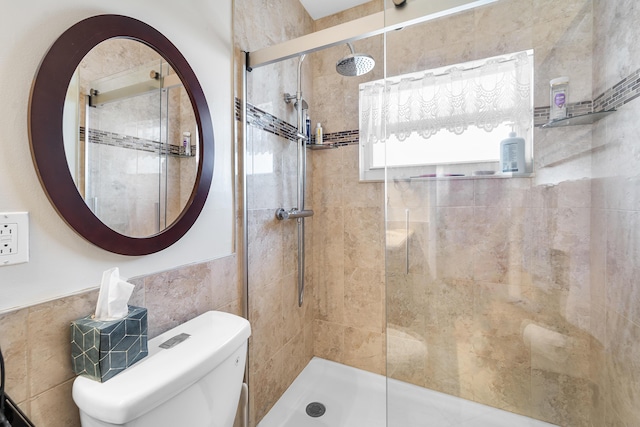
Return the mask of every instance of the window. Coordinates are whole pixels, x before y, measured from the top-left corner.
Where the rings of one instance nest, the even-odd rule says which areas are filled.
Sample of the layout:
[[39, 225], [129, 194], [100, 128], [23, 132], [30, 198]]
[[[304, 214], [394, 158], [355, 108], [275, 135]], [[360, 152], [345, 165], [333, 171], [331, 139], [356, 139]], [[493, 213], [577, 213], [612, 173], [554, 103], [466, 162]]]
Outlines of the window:
[[533, 119], [532, 77], [533, 73], [533, 50], [394, 77], [360, 85], [360, 154], [361, 180], [383, 180], [385, 165], [393, 169], [393, 177], [448, 175], [470, 175], [474, 173], [491, 171], [499, 172], [500, 141], [508, 137], [511, 130], [525, 139], [525, 157], [530, 169]]

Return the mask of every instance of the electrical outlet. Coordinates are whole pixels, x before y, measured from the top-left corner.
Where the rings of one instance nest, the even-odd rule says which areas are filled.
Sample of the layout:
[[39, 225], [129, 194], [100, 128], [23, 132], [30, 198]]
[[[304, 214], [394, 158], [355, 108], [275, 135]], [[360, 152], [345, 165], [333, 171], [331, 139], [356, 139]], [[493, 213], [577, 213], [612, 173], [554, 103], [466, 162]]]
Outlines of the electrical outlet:
[[17, 223], [6, 223], [1, 225], [0, 226], [0, 256], [5, 255], [10, 255], [14, 254], [18, 252], [18, 242]]
[[9, 265], [27, 262], [29, 261], [29, 245], [28, 212], [16, 212], [14, 213], [0, 213], [0, 266], [4, 266]]

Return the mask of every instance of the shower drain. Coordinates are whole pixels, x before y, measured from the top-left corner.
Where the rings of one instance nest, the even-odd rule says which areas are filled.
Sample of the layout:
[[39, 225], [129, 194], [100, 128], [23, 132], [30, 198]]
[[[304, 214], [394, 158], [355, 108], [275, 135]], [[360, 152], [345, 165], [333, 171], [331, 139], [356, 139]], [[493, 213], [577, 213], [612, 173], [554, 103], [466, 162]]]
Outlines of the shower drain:
[[306, 408], [306, 412], [310, 417], [314, 417], [314, 418], [322, 416], [325, 413], [326, 409], [325, 405], [319, 402], [313, 402], [309, 404], [308, 404]]

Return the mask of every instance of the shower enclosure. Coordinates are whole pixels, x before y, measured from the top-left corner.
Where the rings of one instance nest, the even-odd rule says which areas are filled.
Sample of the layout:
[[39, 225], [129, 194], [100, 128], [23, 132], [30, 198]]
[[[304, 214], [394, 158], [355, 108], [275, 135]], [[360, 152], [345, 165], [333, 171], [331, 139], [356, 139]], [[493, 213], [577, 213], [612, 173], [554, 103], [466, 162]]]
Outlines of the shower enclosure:
[[[266, 33], [288, 28], [281, 47], [293, 50], [280, 60], [256, 67], [247, 73], [246, 156], [249, 319], [253, 327], [249, 356], [250, 422], [255, 427], [275, 405], [279, 423], [294, 410], [327, 417], [358, 407], [382, 415], [384, 426], [519, 425], [599, 426], [639, 424], [640, 416], [634, 404], [640, 396], [636, 269], [638, 184], [635, 136], [638, 56], [621, 56], [619, 43], [634, 34], [633, 17], [621, 18], [620, 6], [600, 0], [572, 0], [555, 9], [531, 0], [501, 0], [377, 34], [350, 35], [306, 53], [301, 80], [313, 130], [317, 121], [324, 127], [326, 147], [308, 147], [306, 207], [315, 211], [305, 227], [305, 301], [298, 307], [296, 222], [276, 220], [275, 209], [296, 205], [296, 110], [282, 99], [295, 88], [298, 62], [295, 47], [311, 34], [342, 25], [359, 27], [361, 20], [394, 7], [376, 0], [327, 18], [311, 21], [296, 2], [287, 2], [287, 12], [264, 21]], [[390, 84], [407, 87], [451, 73], [450, 93], [466, 94], [464, 62], [492, 63], [529, 51], [534, 77], [523, 91], [530, 91], [529, 127], [507, 122], [481, 134], [495, 153], [480, 161], [425, 162], [420, 173], [386, 162], [404, 142], [384, 114], [381, 145], [372, 148], [363, 144], [362, 90], [374, 81], [382, 85], [379, 112], [413, 109], [424, 115], [410, 123], [411, 135], [431, 112], [415, 97], [401, 98], [392, 109], [387, 103]], [[374, 397], [362, 406], [355, 405], [357, 390], [345, 395], [341, 407], [306, 405], [324, 402], [298, 401], [283, 411], [278, 399], [308, 365], [314, 373], [333, 362], [383, 377], [383, 412]], [[500, 160], [500, 144], [513, 128], [525, 139], [528, 171], [522, 174], [504, 173]], [[568, 112], [573, 119], [549, 124], [549, 80], [564, 75], [570, 76]], [[336, 72], [335, 65], [345, 54], [345, 42], [373, 57], [377, 65], [370, 74], [346, 78]], [[427, 418], [405, 418], [419, 407], [408, 405], [406, 389], [430, 395], [443, 406]], [[480, 413], [450, 396], [524, 416], [516, 425], [506, 419], [483, 425]], [[440, 137], [453, 141], [464, 133], [442, 127], [413, 143], [418, 152]], [[360, 170], [373, 149], [383, 152], [384, 163], [368, 174]], [[269, 50], [249, 33], [242, 35], [248, 54]], [[460, 128], [470, 128], [478, 122], [468, 110], [462, 110]], [[312, 389], [331, 377], [326, 373], [307, 388]], [[408, 1], [403, 12], [420, 3]], [[286, 26], [289, 18], [299, 23], [297, 27]]]

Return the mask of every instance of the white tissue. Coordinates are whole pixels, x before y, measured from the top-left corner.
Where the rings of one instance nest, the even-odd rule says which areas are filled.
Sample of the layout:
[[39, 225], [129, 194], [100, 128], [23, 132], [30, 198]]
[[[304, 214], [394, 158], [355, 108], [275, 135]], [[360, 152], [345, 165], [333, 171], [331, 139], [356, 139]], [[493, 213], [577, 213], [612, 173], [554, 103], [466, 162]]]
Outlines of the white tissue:
[[115, 320], [123, 318], [128, 314], [128, 302], [135, 286], [121, 279], [119, 275], [119, 269], [115, 267], [103, 272], [101, 285], [98, 297], [97, 305], [94, 317], [95, 320]]

